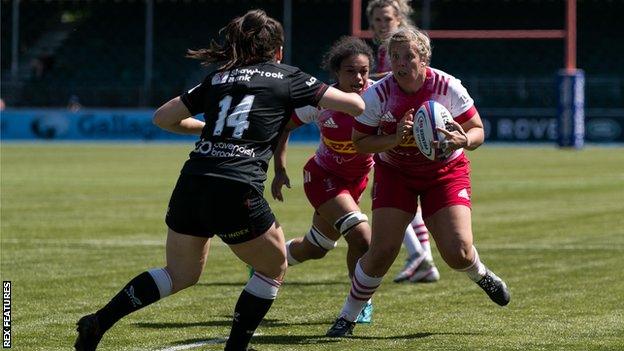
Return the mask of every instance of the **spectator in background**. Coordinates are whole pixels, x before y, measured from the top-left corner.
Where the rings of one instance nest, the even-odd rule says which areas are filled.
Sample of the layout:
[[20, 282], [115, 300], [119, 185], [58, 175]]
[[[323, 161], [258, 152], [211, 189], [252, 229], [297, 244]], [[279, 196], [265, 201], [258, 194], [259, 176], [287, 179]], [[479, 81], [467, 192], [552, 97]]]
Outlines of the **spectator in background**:
[[[282, 130], [294, 108], [316, 105], [357, 115], [363, 111], [364, 103], [358, 94], [341, 92], [294, 67], [280, 64], [284, 39], [282, 25], [261, 10], [253, 10], [230, 21], [220, 32], [224, 39], [218, 43], [214, 40], [208, 49], [189, 50], [189, 57], [202, 60], [204, 64], [219, 63], [219, 69], [209, 74], [202, 83], [161, 106], [154, 114], [154, 123], [169, 132], [201, 136], [183, 168], [171, 197], [165, 221], [168, 227], [166, 250], [166, 266], [145, 271], [131, 280], [103, 308], [78, 320], [78, 337], [75, 343], [76, 350], [95, 350], [105, 332], [123, 317], [166, 297], [196, 284], [204, 268], [212, 237], [217, 234], [238, 258], [254, 268], [255, 272], [244, 288], [236, 304], [230, 334], [225, 346], [226, 351], [245, 351], [252, 336], [276, 297], [287, 267], [284, 237], [282, 230], [263, 195], [266, 171]], [[202, 112], [205, 122], [191, 117]]]
[[50, 51], [47, 47], [42, 53], [31, 61], [32, 72], [35, 78], [39, 79], [43, 78], [54, 65], [55, 61], [54, 57]]
[[372, 0], [367, 4], [366, 13], [370, 28], [373, 32], [372, 42], [376, 57], [376, 62], [375, 73], [370, 76], [374, 79], [378, 79], [383, 77], [391, 71], [390, 62], [384, 45], [383, 44], [395, 30], [401, 27], [410, 26], [414, 26], [411, 17], [413, 10], [407, 0]]
[[[377, 57], [376, 73], [371, 76], [381, 78], [390, 73], [391, 69], [390, 62], [384, 43], [398, 28], [414, 27], [410, 18], [413, 12], [407, 0], [371, 0], [366, 8], [366, 12], [369, 24], [373, 32], [373, 44]], [[403, 244], [407, 252], [407, 257], [404, 266], [394, 279], [395, 282], [409, 281], [414, 283], [423, 282], [437, 282], [440, 278], [440, 274], [434, 262], [429, 241], [429, 232], [423, 220], [421, 211], [419, 206], [412, 222], [406, 228]]]
[[0, 111], [4, 111], [6, 107], [6, 105], [4, 99], [0, 98]]
[[78, 112], [82, 107], [78, 96], [74, 94], [72, 94], [69, 99], [68, 102], [67, 109], [72, 112]]

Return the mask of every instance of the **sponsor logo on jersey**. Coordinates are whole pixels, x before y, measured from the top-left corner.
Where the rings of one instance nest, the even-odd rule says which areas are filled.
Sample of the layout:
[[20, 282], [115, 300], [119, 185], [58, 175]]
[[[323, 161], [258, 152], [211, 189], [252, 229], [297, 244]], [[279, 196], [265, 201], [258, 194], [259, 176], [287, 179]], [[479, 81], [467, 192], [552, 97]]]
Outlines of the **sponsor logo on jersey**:
[[253, 149], [240, 145], [224, 142], [213, 142], [206, 140], [201, 140], [196, 143], [196, 147], [192, 152], [200, 154], [204, 156], [217, 157], [255, 157], [255, 153]]
[[323, 137], [322, 141], [328, 148], [335, 152], [340, 153], [351, 154], [356, 153], [356, 151], [352, 141], [336, 141]]
[[211, 82], [213, 86], [214, 85], [237, 82], [243, 81], [248, 83], [254, 75], [258, 75], [262, 77], [277, 79], [284, 79], [284, 74], [280, 72], [273, 72], [263, 71], [256, 68], [252, 69], [246, 68], [240, 69], [235, 69], [231, 71], [227, 71], [216, 73], [213, 77]]
[[309, 87], [310, 87], [316, 83], [317, 81], [318, 80], [314, 77], [310, 77], [310, 79], [304, 83]]
[[392, 123], [396, 122], [396, 120], [390, 111], [388, 111], [382, 115], [380, 119], [381, 122], [385, 122]]
[[413, 135], [409, 135], [406, 140], [402, 141], [399, 145], [399, 146], [404, 147], [417, 147], [417, 145], [415, 139]]
[[224, 84], [227, 83], [229, 76], [229, 71], [224, 71], [226, 72], [220, 72], [215, 74], [212, 79], [211, 82], [212, 85]]
[[328, 128], [338, 128], [338, 126], [331, 117], [324, 122], [323, 122], [322, 126]]

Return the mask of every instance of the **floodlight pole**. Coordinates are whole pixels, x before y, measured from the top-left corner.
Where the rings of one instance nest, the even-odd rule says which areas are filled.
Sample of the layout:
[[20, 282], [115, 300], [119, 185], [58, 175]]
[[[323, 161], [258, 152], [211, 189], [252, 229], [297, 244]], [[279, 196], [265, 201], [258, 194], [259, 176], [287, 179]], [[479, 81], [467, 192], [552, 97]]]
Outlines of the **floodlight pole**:
[[142, 104], [144, 106], [149, 105], [151, 101], [151, 97], [153, 70], [153, 28], [154, 6], [153, 0], [146, 0], [146, 11], [145, 34], [145, 47], [144, 70], [144, 78]]
[[14, 82], [17, 82], [18, 78], [19, 66], [19, 7], [20, 0], [13, 0], [12, 17], [12, 26], [11, 59], [11, 77]]
[[283, 51], [284, 51], [283, 63], [287, 64], [291, 64], [291, 54], [292, 44], [291, 46], [292, 38], [292, 0], [283, 0], [283, 16], [284, 30], [285, 34]]

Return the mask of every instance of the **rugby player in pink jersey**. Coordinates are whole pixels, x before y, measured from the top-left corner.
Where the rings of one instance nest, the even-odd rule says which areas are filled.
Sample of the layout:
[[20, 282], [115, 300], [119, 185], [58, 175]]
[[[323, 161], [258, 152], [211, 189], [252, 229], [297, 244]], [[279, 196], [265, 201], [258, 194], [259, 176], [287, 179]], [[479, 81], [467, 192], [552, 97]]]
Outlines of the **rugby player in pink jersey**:
[[[371, 299], [399, 252], [405, 228], [412, 220], [420, 202], [424, 219], [435, 240], [442, 257], [451, 268], [466, 273], [468, 277], [480, 286], [495, 303], [504, 306], [510, 302], [510, 294], [506, 284], [482, 263], [474, 246], [471, 224], [471, 202], [470, 163], [463, 150], [474, 150], [484, 142], [483, 124], [472, 99], [459, 80], [448, 74], [430, 67], [431, 49], [429, 38], [424, 33], [412, 28], [401, 28], [392, 35], [387, 44], [393, 72], [370, 87], [363, 95], [366, 105], [364, 113], [356, 118], [352, 139], [357, 152], [375, 153], [375, 175], [373, 189], [373, 204], [372, 235], [370, 247], [356, 265], [349, 294], [338, 317], [326, 334], [334, 338], [352, 335], [355, 320], [365, 304]], [[413, 113], [424, 101], [434, 100], [445, 106], [454, 118], [454, 131], [439, 130], [446, 135], [444, 147], [452, 151], [446, 159], [431, 161], [420, 153], [413, 139]], [[435, 141], [433, 147], [443, 147]]]
[[[295, 238], [286, 243], [287, 260], [290, 266], [312, 259], [321, 259], [331, 250], [335, 248], [340, 237], [344, 236], [348, 246], [346, 261], [350, 277], [352, 276], [357, 261], [369, 247], [371, 231], [367, 216], [362, 213], [358, 205], [359, 200], [367, 185], [369, 173], [373, 166], [373, 158], [371, 153], [360, 154], [355, 151], [351, 138], [355, 117], [337, 111], [308, 106], [295, 110], [286, 128], [275, 153], [275, 176], [271, 187], [273, 198], [283, 202], [282, 186], [290, 186], [286, 168], [286, 146], [289, 132], [303, 124], [316, 123], [320, 130], [321, 141], [315, 155], [310, 158], [303, 170], [305, 194], [315, 210], [313, 215], [311, 228], [305, 236]], [[372, 49], [362, 40], [354, 37], [343, 37], [334, 44], [325, 55], [323, 67], [336, 77], [337, 83], [335, 87], [343, 91], [361, 93], [372, 83], [368, 78], [373, 59]], [[358, 319], [359, 323], [369, 323], [372, 315], [372, 305], [369, 300]]]
[[[410, 16], [414, 12], [406, 0], [372, 0], [367, 4], [366, 13], [373, 35], [372, 43], [376, 54], [376, 61], [375, 72], [370, 75], [376, 79], [385, 77], [391, 70], [390, 62], [386, 48], [382, 43], [388, 39], [392, 33], [401, 27], [408, 27], [413, 26]], [[429, 233], [423, 220], [420, 206], [411, 223], [406, 229], [403, 241], [407, 254], [404, 266], [394, 279], [395, 283], [407, 281], [417, 283], [422, 282], [426, 283], [435, 282], [440, 279], [440, 274], [434, 262], [429, 241]]]

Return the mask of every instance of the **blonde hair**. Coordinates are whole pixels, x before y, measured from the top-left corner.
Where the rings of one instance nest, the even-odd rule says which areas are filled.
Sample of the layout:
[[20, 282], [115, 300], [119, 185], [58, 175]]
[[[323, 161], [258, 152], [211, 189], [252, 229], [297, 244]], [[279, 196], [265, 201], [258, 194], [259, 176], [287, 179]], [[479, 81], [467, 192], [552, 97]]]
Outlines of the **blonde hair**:
[[393, 43], [403, 42], [414, 43], [416, 44], [416, 48], [421, 60], [427, 65], [431, 63], [432, 49], [430, 39], [426, 33], [413, 26], [405, 26], [407, 27], [402, 27], [392, 33], [388, 40], [384, 44], [388, 53], [390, 52], [390, 48]]
[[393, 7], [399, 19], [400, 24], [398, 25], [401, 27], [414, 25], [410, 17], [412, 15], [413, 11], [407, 0], [371, 0], [368, 4], [366, 10], [367, 17], [370, 25], [372, 22], [373, 11], [378, 8], [383, 8], [389, 6]]

